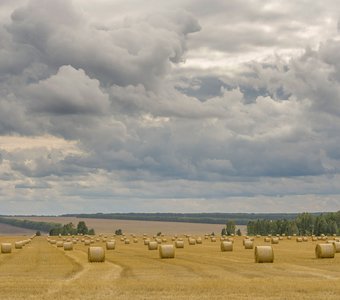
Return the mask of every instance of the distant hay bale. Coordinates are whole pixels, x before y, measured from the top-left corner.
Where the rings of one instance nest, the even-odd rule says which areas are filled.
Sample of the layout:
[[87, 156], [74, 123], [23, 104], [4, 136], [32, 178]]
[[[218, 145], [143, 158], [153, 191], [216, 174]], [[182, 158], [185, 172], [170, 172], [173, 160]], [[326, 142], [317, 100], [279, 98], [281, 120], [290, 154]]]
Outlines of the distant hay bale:
[[85, 246], [89, 246], [91, 243], [91, 241], [89, 240], [85, 240], [84, 243]]
[[281, 236], [280, 235], [279, 240], [283, 240], [283, 236]]
[[122, 242], [126, 239], [122, 237], [120, 239]]
[[335, 249], [333, 245], [334, 244], [317, 244], [315, 250], [316, 259], [317, 258], [334, 258], [335, 254]]
[[271, 242], [271, 238], [269, 237], [265, 237], [264, 240], [264, 242]]
[[162, 239], [158, 238], [156, 238], [155, 241], [159, 244], [163, 243], [162, 242]]
[[64, 242], [62, 241], [57, 241], [56, 246], [59, 247], [63, 247]]
[[184, 248], [184, 241], [177, 240], [176, 242], [175, 240], [175, 247], [178, 248]]
[[88, 248], [88, 261], [91, 262], [104, 262], [105, 260], [105, 251], [103, 247], [94, 247], [92, 246]]
[[215, 237], [211, 237], [211, 242], [216, 242], [216, 238]]
[[256, 235], [256, 238], [260, 238], [262, 236], [260, 235]]
[[312, 236], [312, 241], [318, 241], [318, 238], [314, 236], [313, 238]]
[[271, 244], [279, 244], [279, 238], [277, 237], [272, 237], [271, 242]]
[[296, 240], [296, 242], [302, 242], [302, 240], [303, 242], [302, 237], [297, 237]]
[[171, 240], [174, 241], [177, 239], [174, 237], [172, 237]]
[[202, 244], [202, 239], [203, 238], [200, 237], [196, 238], [196, 244]]
[[15, 242], [15, 249], [22, 249], [23, 247], [23, 241], [17, 241], [19, 242]]
[[166, 243], [167, 241], [167, 239], [166, 238], [162, 238], [162, 242]]
[[148, 245], [150, 241], [149, 239], [145, 239], [144, 241], [144, 245]]
[[8, 254], [6, 253], [11, 253], [12, 251], [12, 244], [10, 243], [1, 243], [1, 253]]
[[155, 241], [150, 241], [148, 245], [148, 250], [157, 250], [158, 248], [158, 243]]
[[160, 258], [164, 259], [165, 258], [174, 258], [175, 256], [175, 249], [174, 245], [170, 244], [172, 245], [160, 245], [159, 250], [159, 252]]
[[196, 244], [196, 240], [193, 238], [189, 238], [188, 241], [189, 245], [195, 245]]
[[116, 241], [114, 240], [112, 241], [107, 241], [106, 244], [106, 249], [109, 250], [113, 250], [115, 249]]
[[272, 246], [256, 246], [255, 249], [255, 262], [258, 263], [273, 263], [274, 259], [274, 252]]
[[73, 243], [71, 242], [64, 242], [63, 247], [64, 247], [64, 251], [72, 251], [73, 249]]
[[303, 242], [308, 242], [308, 237], [304, 236], [302, 239]]
[[130, 240], [129, 239], [125, 239], [124, 243], [126, 244], [130, 244]]
[[293, 238], [291, 236], [287, 236], [287, 240], [291, 240]]
[[244, 240], [244, 248], [247, 249], [253, 249], [254, 247], [254, 242], [252, 240], [248, 239], [246, 240]]
[[133, 243], [138, 243], [138, 239], [137, 238], [133, 238]]
[[334, 241], [333, 244], [335, 252], [336, 253], [340, 253], [340, 242], [338, 242]]
[[50, 244], [56, 244], [57, 241], [55, 240], [50, 240]]
[[222, 241], [220, 247], [221, 245], [221, 250], [222, 252], [229, 251], [233, 251], [233, 243], [229, 241]]

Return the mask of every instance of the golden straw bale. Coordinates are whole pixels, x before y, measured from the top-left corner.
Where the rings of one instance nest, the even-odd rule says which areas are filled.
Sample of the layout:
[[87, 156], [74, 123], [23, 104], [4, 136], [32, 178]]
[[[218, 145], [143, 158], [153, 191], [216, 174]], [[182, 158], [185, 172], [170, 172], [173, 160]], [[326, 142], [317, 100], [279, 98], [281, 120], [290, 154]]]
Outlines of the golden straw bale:
[[12, 244], [10, 243], [1, 243], [1, 253], [8, 254], [6, 253], [11, 253], [12, 251]]
[[114, 240], [110, 240], [112, 241], [107, 241], [106, 244], [106, 249], [109, 250], [113, 250], [115, 249], [116, 241]]
[[334, 258], [335, 254], [335, 249], [333, 245], [334, 244], [317, 244], [315, 250], [316, 259], [317, 258]]
[[336, 253], [340, 253], [340, 242], [338, 242], [334, 241], [333, 244], [335, 252]]
[[88, 248], [88, 261], [91, 262], [104, 262], [105, 260], [105, 251], [103, 247], [94, 247], [92, 246]]
[[202, 244], [202, 239], [203, 238], [200, 237], [196, 238], [196, 244]]
[[265, 237], [264, 240], [264, 242], [270, 242], [271, 240], [271, 238], [269, 237]]
[[64, 242], [63, 246], [65, 251], [72, 251], [73, 249], [73, 243], [71, 242]]
[[125, 239], [124, 243], [126, 244], [130, 244], [130, 240], [129, 239]]
[[84, 245], [89, 246], [91, 243], [91, 241], [87, 239], [84, 241]]
[[57, 241], [55, 240], [50, 240], [50, 244], [56, 244]]
[[161, 242], [163, 241], [159, 238], [156, 238], [155, 241], [159, 244], [163, 243]]
[[167, 239], [166, 238], [162, 238], [162, 242], [165, 243], [167, 242]]
[[189, 238], [188, 241], [189, 245], [195, 245], [196, 244], [196, 240], [193, 238]]
[[59, 247], [63, 247], [64, 242], [62, 241], [57, 241], [56, 246]]
[[175, 240], [175, 247], [178, 248], [184, 248], [184, 241], [177, 240], [176, 242]]
[[220, 247], [221, 245], [221, 250], [222, 252], [229, 251], [233, 251], [233, 243], [229, 241], [222, 241]]
[[277, 237], [272, 237], [271, 242], [271, 244], [279, 244], [279, 238]]
[[23, 245], [23, 241], [19, 241], [15, 242], [15, 249], [22, 249]]
[[148, 250], [157, 250], [158, 248], [158, 243], [155, 241], [150, 241], [148, 245]]
[[137, 238], [133, 238], [133, 243], [138, 243], [138, 239]]
[[253, 249], [254, 245], [254, 242], [252, 240], [248, 239], [247, 239], [245, 240], [244, 241], [244, 245], [245, 249]]
[[150, 241], [150, 239], [145, 239], [144, 241], [144, 245], [148, 245]]
[[291, 236], [287, 236], [287, 240], [291, 240], [293, 238]]
[[304, 236], [302, 239], [303, 242], [308, 242], [308, 237]]
[[174, 245], [170, 244], [172, 245], [160, 245], [159, 250], [159, 252], [160, 258], [174, 258], [175, 256], [175, 249]]
[[274, 252], [272, 246], [256, 246], [255, 249], [255, 262], [258, 263], [273, 263], [274, 259]]
[[211, 242], [216, 242], [216, 238], [215, 237], [211, 237], [210, 241], [211, 239]]

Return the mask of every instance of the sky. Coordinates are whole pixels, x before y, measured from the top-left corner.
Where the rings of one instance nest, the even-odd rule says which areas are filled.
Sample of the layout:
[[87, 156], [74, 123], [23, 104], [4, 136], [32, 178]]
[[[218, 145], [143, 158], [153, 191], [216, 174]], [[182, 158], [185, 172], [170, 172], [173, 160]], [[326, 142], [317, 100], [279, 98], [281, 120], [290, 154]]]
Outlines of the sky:
[[176, 0], [170, 1], [148, 0], [0, 0], [0, 214], [45, 214], [115, 212], [299, 212], [335, 211], [340, 209], [340, 9], [338, 1], [274, 0]]

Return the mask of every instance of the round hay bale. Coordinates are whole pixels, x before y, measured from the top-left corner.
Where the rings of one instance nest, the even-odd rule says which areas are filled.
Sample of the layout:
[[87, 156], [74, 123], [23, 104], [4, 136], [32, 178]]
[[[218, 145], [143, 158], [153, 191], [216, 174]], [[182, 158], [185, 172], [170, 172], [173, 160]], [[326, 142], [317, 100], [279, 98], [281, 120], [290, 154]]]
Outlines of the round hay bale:
[[335, 242], [337, 241], [333, 242], [333, 246], [334, 246], [335, 253], [340, 253], [340, 242]]
[[85, 246], [89, 246], [91, 243], [91, 241], [89, 240], [85, 240], [84, 243]]
[[314, 236], [313, 238], [312, 236], [312, 241], [318, 241], [318, 238]]
[[244, 248], [247, 249], [253, 249], [254, 247], [254, 242], [252, 240], [248, 239], [246, 240], [244, 240]]
[[7, 254], [12, 252], [12, 244], [10, 243], [1, 243], [1, 253]]
[[281, 236], [280, 235], [279, 240], [283, 240], [284, 238], [285, 237]]
[[144, 241], [144, 245], [148, 245], [150, 241], [149, 239], [145, 239]]
[[184, 241], [180, 241], [178, 240], [176, 241], [175, 242], [175, 247], [178, 248], [184, 248]]
[[165, 243], [167, 242], [167, 239], [166, 238], [162, 238], [162, 242]]
[[106, 249], [109, 250], [113, 250], [115, 249], [116, 241], [114, 240], [112, 241], [107, 241], [106, 244]]
[[73, 243], [71, 242], [64, 242], [63, 247], [64, 247], [64, 251], [72, 251], [73, 249]]
[[293, 238], [291, 236], [287, 236], [287, 240], [291, 240]]
[[260, 238], [262, 236], [260, 235], [256, 235], [256, 238]]
[[308, 242], [308, 237], [304, 236], [302, 239], [303, 242]]
[[57, 241], [56, 246], [59, 247], [63, 247], [64, 242], [62, 241]]
[[150, 241], [148, 245], [148, 250], [157, 250], [158, 248], [158, 243], [155, 241]]
[[138, 243], [138, 239], [136, 238], [134, 238], [133, 241], [133, 243]]
[[211, 242], [216, 242], [216, 238], [215, 237], [211, 237]]
[[221, 250], [222, 252], [229, 251], [233, 251], [233, 243], [229, 241], [222, 241], [221, 244]]
[[335, 249], [333, 245], [334, 244], [317, 244], [315, 250], [316, 259], [317, 258], [334, 258], [335, 254]]
[[91, 262], [104, 262], [105, 260], [105, 251], [103, 247], [94, 247], [92, 246], [88, 248], [88, 261]]
[[279, 238], [275, 237], [274, 236], [271, 240], [271, 244], [279, 244]]
[[302, 240], [303, 242], [302, 237], [297, 237], [296, 240], [296, 242], [302, 242]]
[[264, 240], [264, 242], [271, 242], [271, 238], [269, 237], [265, 237]]
[[272, 246], [256, 246], [255, 249], [255, 262], [258, 263], [273, 263], [274, 259], [274, 252]]
[[172, 245], [160, 245], [159, 250], [159, 252], [160, 258], [174, 258], [175, 256], [175, 249], [174, 245], [170, 244]]
[[159, 244], [163, 243], [161, 242], [163, 241], [159, 238], [156, 238], [156, 242]]
[[50, 244], [56, 244], [57, 241], [55, 240], [50, 240]]
[[129, 239], [125, 239], [124, 243], [126, 244], [130, 244], [130, 240]]
[[22, 249], [23, 247], [23, 241], [17, 241], [19, 242], [15, 242], [15, 249]]
[[196, 244], [202, 244], [202, 238], [200, 237], [199, 236], [196, 240]]
[[196, 244], [196, 240], [193, 238], [189, 238], [188, 241], [189, 245], [195, 245]]

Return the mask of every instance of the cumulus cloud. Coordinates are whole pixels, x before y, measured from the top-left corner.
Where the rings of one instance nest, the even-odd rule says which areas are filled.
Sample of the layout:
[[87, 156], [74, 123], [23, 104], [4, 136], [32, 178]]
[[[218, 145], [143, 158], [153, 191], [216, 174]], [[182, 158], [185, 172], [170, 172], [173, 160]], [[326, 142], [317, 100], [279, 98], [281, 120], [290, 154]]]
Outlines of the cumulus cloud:
[[[339, 204], [338, 174], [340, 169], [339, 133], [340, 127], [340, 75], [337, 7], [329, 0], [329, 6], [308, 5], [308, 13], [303, 3], [267, 1], [211, 1], [208, 8], [204, 1], [176, 1], [165, 4], [158, 1], [128, 3], [124, 1], [102, 1], [97, 5], [81, 0], [68, 1], [30, 0], [1, 4], [1, 14], [5, 16], [0, 24], [0, 134], [4, 137], [0, 149], [1, 158], [0, 171], [0, 200], [9, 212], [14, 210], [13, 203], [28, 203], [34, 212], [63, 212], [80, 209], [79, 202], [90, 211], [95, 210], [94, 201], [103, 210], [133, 211], [158, 210], [165, 202], [172, 203], [164, 210], [181, 211], [178, 206], [195, 211], [239, 210], [260, 211], [272, 206], [271, 210], [326, 210]], [[9, 144], [8, 135], [24, 136], [25, 140], [17, 141], [18, 148]], [[65, 146], [47, 146], [57, 137], [65, 141]], [[38, 136], [49, 136], [39, 145], [33, 142]], [[69, 143], [74, 143], [75, 150], [69, 151]], [[33, 147], [18, 147], [23, 142]], [[298, 206], [293, 203], [294, 196], [299, 200]], [[40, 195], [41, 203], [33, 202]], [[317, 205], [323, 198], [325, 205]], [[11, 205], [4, 199], [11, 199]]]

